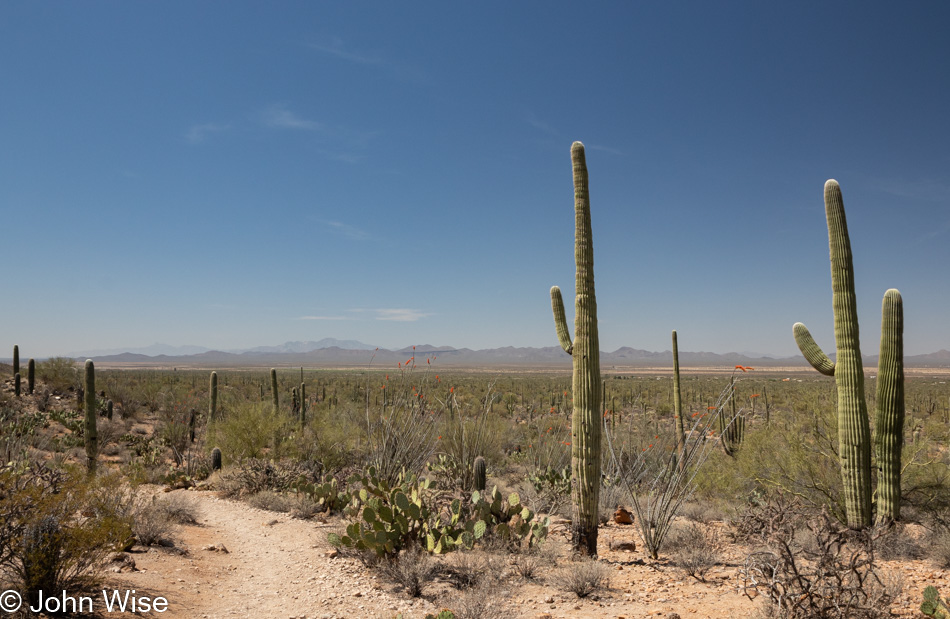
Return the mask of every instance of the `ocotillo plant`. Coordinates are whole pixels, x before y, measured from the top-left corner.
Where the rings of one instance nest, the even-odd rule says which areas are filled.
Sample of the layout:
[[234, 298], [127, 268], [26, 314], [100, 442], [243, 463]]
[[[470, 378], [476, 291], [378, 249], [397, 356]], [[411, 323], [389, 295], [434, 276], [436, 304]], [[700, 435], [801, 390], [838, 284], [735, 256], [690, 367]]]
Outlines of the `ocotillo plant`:
[[270, 372], [271, 388], [273, 400], [273, 406], [275, 415], [279, 409], [278, 382], [277, 381], [277, 373], [275, 368], [271, 368]]
[[14, 345], [13, 352], [13, 374], [15, 375], [19, 373], [19, 352], [18, 345]]
[[215, 371], [212, 371], [210, 377], [210, 392], [209, 415], [209, 421], [214, 419], [217, 407], [217, 375]]
[[841, 191], [837, 181], [831, 179], [825, 183], [824, 197], [829, 239], [836, 348], [836, 359], [833, 363], [817, 344], [804, 324], [798, 322], [792, 327], [795, 339], [802, 353], [812, 366], [821, 373], [835, 377], [837, 392], [839, 447], [847, 524], [851, 528], [863, 528], [871, 525], [871, 438], [864, 389], [864, 377], [860, 347], [852, 255]]
[[94, 363], [89, 358], [85, 363], [84, 395], [85, 421], [84, 429], [85, 449], [87, 457], [87, 475], [93, 478], [96, 474], [98, 451], [97, 414]]
[[674, 329], [672, 332], [672, 348], [674, 371], [673, 379], [674, 383], [673, 388], [673, 404], [675, 420], [675, 428], [677, 444], [677, 460], [681, 469], [683, 466], [683, 453], [685, 449], [685, 433], [683, 415], [681, 400], [680, 377], [678, 351], [677, 333]]
[[594, 284], [592, 234], [586, 161], [584, 145], [580, 142], [574, 142], [571, 149], [575, 200], [575, 261], [576, 265], [575, 338], [570, 339], [561, 292], [557, 285], [551, 288], [551, 297], [557, 335], [562, 348], [573, 357], [573, 401], [571, 450], [572, 462], [572, 545], [577, 552], [591, 556], [597, 555], [598, 511], [601, 470], [601, 385], [598, 330]]
[[35, 387], [35, 360], [31, 357], [28, 362], [28, 371], [27, 378], [28, 390], [28, 394], [33, 395]]
[[876, 403], [876, 451], [878, 472], [877, 505], [877, 520], [881, 523], [900, 519], [901, 481], [901, 455], [905, 409], [904, 394], [903, 349], [903, 312], [902, 299], [898, 290], [890, 289], [885, 293], [882, 303], [882, 320]]

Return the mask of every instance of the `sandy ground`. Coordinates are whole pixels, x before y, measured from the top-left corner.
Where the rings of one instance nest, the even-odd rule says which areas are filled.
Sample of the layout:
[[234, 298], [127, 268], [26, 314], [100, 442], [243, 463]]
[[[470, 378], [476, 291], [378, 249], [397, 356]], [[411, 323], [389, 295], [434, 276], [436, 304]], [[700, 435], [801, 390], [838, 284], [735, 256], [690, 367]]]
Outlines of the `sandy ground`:
[[[213, 492], [193, 492], [201, 508], [200, 524], [180, 529], [178, 551], [161, 548], [134, 549], [135, 571], [108, 572], [106, 588], [135, 589], [138, 595], [163, 596], [168, 600], [168, 611], [142, 616], [215, 618], [236, 617], [297, 618], [377, 617], [391, 619], [398, 614], [414, 619], [453, 605], [455, 591], [435, 582], [415, 600], [353, 559], [334, 555], [327, 541], [327, 532], [341, 529], [342, 521], [334, 518], [326, 522], [298, 520], [217, 497]], [[743, 549], [728, 545], [721, 563], [707, 575], [707, 583], [698, 582], [664, 560], [650, 561], [644, 554], [635, 527], [609, 523], [601, 529], [601, 559], [612, 573], [610, 587], [594, 599], [581, 599], [557, 589], [542, 572], [538, 582], [528, 582], [515, 575], [506, 578], [492, 595], [507, 616], [537, 619], [549, 617], [614, 618], [660, 617], [704, 618], [747, 617], [755, 613], [756, 603], [737, 592], [736, 572], [743, 558]], [[883, 567], [904, 578], [904, 593], [891, 609], [896, 616], [923, 616], [916, 612], [925, 586], [932, 583], [943, 591], [950, 591], [950, 574], [935, 569], [926, 561], [883, 562]], [[551, 543], [566, 549], [566, 529], [554, 526]], [[632, 552], [606, 549], [620, 541], [635, 541], [638, 549]]]

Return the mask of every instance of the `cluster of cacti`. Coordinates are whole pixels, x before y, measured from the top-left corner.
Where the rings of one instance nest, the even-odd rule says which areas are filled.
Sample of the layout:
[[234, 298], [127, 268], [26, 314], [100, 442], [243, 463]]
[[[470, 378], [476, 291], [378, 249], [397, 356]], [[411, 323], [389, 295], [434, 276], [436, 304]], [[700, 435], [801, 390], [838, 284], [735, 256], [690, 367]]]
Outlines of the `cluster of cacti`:
[[217, 408], [217, 387], [218, 381], [216, 372], [212, 370], [210, 377], [210, 391], [209, 414], [209, 421], [214, 420]]
[[473, 489], [477, 491], [484, 491], [486, 487], [486, 472], [487, 468], [485, 459], [481, 456], [475, 458], [473, 465]]
[[335, 512], [340, 511], [350, 503], [351, 495], [341, 488], [336, 478], [326, 474], [322, 482], [315, 483], [307, 480], [303, 475], [290, 487], [296, 492], [305, 495], [313, 502], [325, 508], [326, 511]]
[[35, 360], [31, 357], [28, 362], [27, 384], [28, 386], [28, 394], [33, 395], [35, 388]]
[[[864, 375], [860, 347], [852, 255], [841, 191], [837, 181], [830, 180], [825, 183], [824, 195], [829, 238], [836, 348], [836, 358], [834, 362], [822, 351], [803, 323], [795, 323], [793, 332], [801, 352], [813, 367], [823, 374], [835, 377], [837, 393], [839, 448], [847, 523], [850, 528], [870, 527], [872, 512], [871, 472], [871, 435], [864, 390]], [[878, 413], [878, 418], [886, 421], [877, 428], [878, 457], [888, 461], [879, 461], [882, 471], [888, 471], [882, 478], [881, 496], [887, 495], [885, 510], [879, 513], [884, 517], [895, 517], [899, 512], [900, 482], [900, 448], [903, 430], [903, 388], [896, 389], [897, 375], [902, 385], [902, 320], [885, 318], [889, 352], [887, 361], [882, 349], [879, 372], [891, 377], [887, 382], [885, 402], [878, 398], [878, 405], [887, 407]], [[885, 298], [885, 308], [891, 303], [900, 306], [900, 295], [893, 289]], [[882, 329], [882, 347], [885, 334]]]
[[551, 289], [552, 307], [557, 335], [562, 348], [573, 357], [573, 403], [571, 453], [572, 479], [572, 544], [575, 551], [591, 556], [596, 556], [599, 518], [599, 495], [601, 471], [601, 397], [600, 350], [594, 284], [592, 235], [587, 171], [584, 145], [575, 141], [571, 147], [575, 201], [575, 261], [576, 265], [575, 338], [571, 340], [566, 320], [565, 311], [560, 289], [556, 286]]
[[924, 600], [920, 606], [920, 610], [924, 615], [938, 619], [950, 619], [950, 607], [945, 600], [941, 599], [937, 589], [933, 586], [927, 586], [923, 592]]
[[273, 406], [275, 415], [278, 412], [279, 408], [278, 383], [277, 378], [277, 373], [275, 367], [270, 370], [271, 389], [273, 400]]
[[97, 410], [97, 402], [95, 386], [95, 374], [94, 365], [92, 359], [87, 359], [85, 363], [84, 397], [85, 421], [84, 430], [85, 450], [87, 457], [87, 473], [91, 478], [96, 475], [98, 453]]
[[350, 495], [350, 505], [343, 511], [354, 520], [347, 526], [345, 535], [329, 534], [331, 544], [372, 551], [381, 557], [394, 556], [404, 548], [420, 546], [430, 553], [442, 554], [461, 548], [472, 548], [476, 541], [486, 535], [494, 535], [506, 542], [531, 545], [542, 541], [547, 535], [550, 520], [534, 521], [534, 513], [522, 505], [518, 494], [511, 494], [506, 500], [495, 487], [487, 498], [476, 490], [468, 503], [456, 498], [446, 507], [435, 504], [436, 495], [431, 481], [410, 475], [400, 475], [393, 485], [377, 475], [375, 469], [371, 468], [361, 477], [351, 478], [350, 482], [361, 486]]

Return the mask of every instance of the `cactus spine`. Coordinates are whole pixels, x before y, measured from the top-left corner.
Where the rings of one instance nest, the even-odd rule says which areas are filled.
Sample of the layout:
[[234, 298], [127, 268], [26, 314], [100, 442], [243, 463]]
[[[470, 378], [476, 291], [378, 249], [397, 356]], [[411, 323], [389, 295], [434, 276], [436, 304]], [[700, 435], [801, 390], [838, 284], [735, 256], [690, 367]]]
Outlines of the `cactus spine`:
[[31, 357], [28, 362], [28, 372], [27, 376], [28, 394], [33, 395], [35, 387], [35, 360]]
[[601, 380], [599, 358], [599, 341], [593, 271], [593, 251], [587, 168], [584, 145], [580, 142], [574, 142], [571, 149], [575, 200], [575, 258], [576, 268], [575, 335], [573, 343], [570, 338], [560, 289], [556, 286], [551, 289], [552, 307], [557, 335], [562, 348], [572, 356], [573, 373], [572, 454], [572, 543], [574, 551], [591, 556], [597, 556], [598, 509], [601, 469]]
[[901, 454], [905, 408], [904, 397], [903, 344], [903, 308], [901, 295], [897, 289], [890, 289], [885, 293], [882, 303], [882, 324], [877, 386], [875, 436], [877, 463], [879, 469], [877, 495], [877, 519], [880, 523], [900, 519], [901, 480]]
[[852, 255], [841, 191], [837, 181], [831, 179], [825, 183], [824, 196], [829, 237], [836, 349], [836, 361], [832, 362], [816, 343], [803, 323], [795, 323], [793, 333], [802, 353], [815, 369], [824, 374], [834, 376], [836, 381], [839, 436], [839, 449], [847, 523], [850, 528], [859, 529], [871, 525], [871, 445], [870, 430], [864, 391], [864, 379], [856, 304]]
[[474, 484], [474, 490], [481, 492], [486, 489], [486, 464], [485, 460], [481, 455], [475, 458], [473, 466]]
[[275, 368], [270, 369], [270, 375], [271, 387], [273, 402], [274, 413], [276, 414], [279, 409], [278, 383], [277, 380], [277, 372]]
[[98, 449], [97, 415], [94, 365], [92, 359], [87, 359], [85, 363], [84, 400], [85, 416], [84, 435], [87, 460], [87, 476], [92, 477], [96, 476]]
[[14, 375], [18, 374], [20, 369], [19, 366], [19, 352], [18, 345], [14, 345], [13, 352], [13, 373]]
[[684, 469], [685, 432], [681, 398], [680, 377], [678, 351], [677, 333], [674, 329], [672, 332], [672, 348], [674, 371], [673, 379], [674, 383], [673, 388], [673, 404], [675, 420], [675, 428], [677, 444], [677, 456], [679, 463], [680, 470]]
[[217, 407], [217, 375], [215, 371], [212, 371], [210, 377], [210, 392], [209, 415], [209, 421], [214, 419]]

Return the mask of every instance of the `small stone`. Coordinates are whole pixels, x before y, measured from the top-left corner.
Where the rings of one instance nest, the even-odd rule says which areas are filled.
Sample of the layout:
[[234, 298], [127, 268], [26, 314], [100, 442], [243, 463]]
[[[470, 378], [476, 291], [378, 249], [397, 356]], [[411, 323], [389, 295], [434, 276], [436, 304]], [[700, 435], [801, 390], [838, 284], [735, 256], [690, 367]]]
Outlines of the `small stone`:
[[614, 522], [618, 524], [625, 525], [629, 525], [633, 524], [633, 517], [631, 513], [623, 507], [618, 507], [614, 515]]

